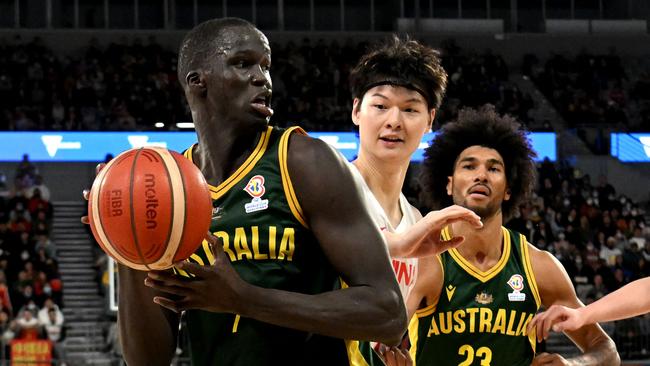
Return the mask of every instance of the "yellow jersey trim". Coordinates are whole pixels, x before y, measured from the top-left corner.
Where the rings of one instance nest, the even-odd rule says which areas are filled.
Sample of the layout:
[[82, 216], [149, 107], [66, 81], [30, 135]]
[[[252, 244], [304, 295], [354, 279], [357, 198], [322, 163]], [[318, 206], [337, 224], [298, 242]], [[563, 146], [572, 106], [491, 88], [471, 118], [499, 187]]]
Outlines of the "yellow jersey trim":
[[[409, 341], [411, 346], [409, 350], [410, 355], [413, 362], [413, 366], [417, 365], [416, 364], [417, 346], [418, 339], [419, 321], [419, 316], [413, 316], [409, 324], [408, 329]], [[434, 308], [435, 310], [435, 305]]]
[[522, 257], [529, 287], [530, 287], [534, 297], [538, 310], [541, 306], [541, 299], [536, 281], [535, 275], [533, 270], [528, 243], [524, 235], [520, 234], [520, 241]]
[[[223, 196], [226, 192], [236, 184], [247, 174], [252, 170], [256, 163], [260, 160], [267, 148], [269, 140], [271, 135], [272, 127], [268, 126], [266, 131], [262, 133], [256, 146], [253, 151], [240, 167], [229, 177], [223, 182], [216, 187], [208, 184], [212, 199], [216, 200]], [[193, 162], [193, 151], [197, 144], [193, 144], [189, 149], [187, 149], [184, 156]]]
[[449, 250], [451, 256], [461, 268], [463, 268], [468, 274], [484, 283], [495, 277], [505, 266], [511, 253], [510, 232], [504, 227], [502, 227], [503, 239], [503, 249], [501, 257], [496, 265], [486, 271], [482, 271], [474, 266], [473, 264], [464, 258], [456, 248]]
[[[528, 243], [524, 235], [520, 234], [520, 242], [522, 257], [523, 262], [528, 284], [534, 297], [538, 311], [541, 306], [541, 297], [540, 295], [532, 265]], [[528, 334], [528, 338], [532, 348], [533, 352], [536, 353], [536, 346], [537, 344], [535, 335], [537, 331], [533, 330], [534, 331]]]
[[278, 156], [279, 156], [279, 162], [282, 180], [282, 184], [284, 189], [285, 195], [291, 211], [296, 219], [306, 228], [309, 228], [306, 222], [305, 216], [298, 200], [289, 175], [287, 159], [288, 153], [288, 144], [290, 135], [295, 131], [302, 134], [306, 135], [306, 132], [300, 127], [295, 126], [286, 130], [281, 137]]
[[359, 346], [359, 341], [355, 340], [345, 340], [346, 347], [350, 366], [369, 366], [369, 365], [361, 353]]

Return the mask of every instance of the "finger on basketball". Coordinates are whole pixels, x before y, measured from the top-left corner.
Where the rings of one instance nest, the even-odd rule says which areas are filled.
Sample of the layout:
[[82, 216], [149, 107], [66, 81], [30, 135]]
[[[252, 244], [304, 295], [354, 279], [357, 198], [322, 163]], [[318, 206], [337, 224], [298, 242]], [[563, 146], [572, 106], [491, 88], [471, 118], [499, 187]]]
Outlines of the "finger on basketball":
[[99, 172], [106, 166], [106, 163], [101, 163], [97, 164], [95, 171], [96, 169], [96, 175], [100, 173]]
[[84, 224], [90, 224], [89, 217], [87, 216], [82, 216], [81, 218], [81, 222]]
[[[182, 270], [199, 278], [205, 278], [209, 273], [209, 266], [204, 266], [186, 261], [184, 261], [177, 264], [176, 267]], [[216, 255], [215, 258], [219, 258]]]
[[187, 296], [189, 292], [187, 288], [174, 285], [171, 285], [161, 281], [155, 281], [150, 278], [146, 278], [144, 282], [146, 286], [158, 291], [178, 296]]
[[153, 298], [153, 302], [157, 304], [174, 312], [178, 313], [182, 310], [176, 302], [166, 298], [158, 296], [157, 296]]

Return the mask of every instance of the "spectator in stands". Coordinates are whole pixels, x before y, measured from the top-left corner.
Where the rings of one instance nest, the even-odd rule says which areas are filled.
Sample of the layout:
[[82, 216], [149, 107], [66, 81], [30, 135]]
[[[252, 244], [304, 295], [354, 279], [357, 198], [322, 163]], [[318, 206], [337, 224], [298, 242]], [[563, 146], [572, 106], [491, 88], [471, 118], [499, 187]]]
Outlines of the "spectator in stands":
[[617, 242], [614, 237], [611, 236], [607, 238], [606, 245], [600, 249], [600, 258], [606, 261], [607, 266], [614, 266], [616, 263], [616, 257], [622, 255], [622, 251], [616, 246]]
[[16, 169], [15, 177], [20, 178], [27, 176], [32, 178], [36, 176], [38, 171], [36, 167], [30, 160], [28, 154], [23, 154], [22, 159], [19, 163]]
[[46, 258], [51, 258], [57, 261], [57, 250], [56, 246], [49, 238], [46, 234], [43, 233], [36, 236], [35, 252], [38, 254], [41, 250], [44, 252]]
[[64, 338], [64, 321], [63, 314], [54, 307], [45, 308], [40, 311], [45, 310], [44, 317], [41, 319], [39, 311], [39, 325], [44, 328], [46, 338], [52, 342], [53, 346], [53, 355], [60, 363], [65, 362], [65, 348], [62, 342]]
[[37, 174], [34, 178], [33, 185], [25, 189], [25, 196], [27, 199], [31, 199], [37, 189], [40, 194], [40, 199], [45, 200], [43, 201], [50, 202], [50, 191], [48, 187], [44, 183], [42, 175]]
[[19, 317], [15, 320], [18, 327], [18, 333], [20, 339], [37, 339], [39, 335], [39, 324], [38, 319], [34, 316], [33, 312], [28, 309], [24, 309], [19, 313]]

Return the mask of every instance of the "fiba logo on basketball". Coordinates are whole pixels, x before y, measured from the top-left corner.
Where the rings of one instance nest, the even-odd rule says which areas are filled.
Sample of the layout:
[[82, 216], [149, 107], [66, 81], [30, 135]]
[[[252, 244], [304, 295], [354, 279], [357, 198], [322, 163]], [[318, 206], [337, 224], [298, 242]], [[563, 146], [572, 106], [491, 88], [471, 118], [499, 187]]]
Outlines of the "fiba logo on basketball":
[[108, 215], [114, 217], [123, 215], [122, 206], [123, 208], [122, 199], [122, 190], [111, 190], [107, 192], [107, 196], [109, 203], [106, 207], [108, 207]]

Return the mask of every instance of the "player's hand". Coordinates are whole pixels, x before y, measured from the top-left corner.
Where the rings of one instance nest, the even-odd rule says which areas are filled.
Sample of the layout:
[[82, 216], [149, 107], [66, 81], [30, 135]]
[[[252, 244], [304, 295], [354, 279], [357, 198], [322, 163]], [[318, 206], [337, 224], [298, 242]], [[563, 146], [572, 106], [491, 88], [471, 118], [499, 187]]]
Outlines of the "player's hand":
[[243, 303], [241, 294], [249, 284], [238, 275], [224, 252], [221, 241], [209, 233], [206, 238], [216, 261], [211, 265], [201, 265], [185, 261], [177, 264], [176, 268], [194, 276], [190, 279], [176, 275], [168, 271], [150, 271], [145, 281], [146, 286], [171, 295], [170, 297], [158, 296], [154, 297], [153, 301], [161, 306], [178, 313], [188, 309], [199, 309], [212, 312], [222, 312], [239, 313], [238, 309]]
[[472, 211], [463, 207], [457, 205], [453, 205], [437, 211], [431, 211], [419, 221], [403, 233], [397, 234], [384, 231], [384, 234], [388, 243], [391, 256], [404, 258], [407, 257], [424, 257], [439, 254], [450, 249], [458, 246], [466, 239], [462, 236], [456, 236], [448, 240], [444, 240], [440, 237], [443, 229], [447, 226], [455, 222], [464, 221], [477, 228], [481, 228], [483, 225], [479, 216]]
[[585, 325], [585, 320], [581, 310], [579, 309], [574, 309], [559, 305], [553, 305], [545, 312], [537, 314], [529, 324], [528, 327], [528, 332], [532, 331], [536, 326], [536, 334], [538, 341], [549, 338], [548, 337], [550, 329], [557, 332], [568, 330], [570, 331], [575, 330]]
[[389, 347], [385, 345], [381, 344], [378, 351], [386, 366], [412, 366], [413, 362], [408, 351], [400, 347]]
[[540, 353], [533, 360], [530, 366], [568, 366], [569, 362], [558, 354]]
[[[88, 189], [84, 189], [82, 193], [83, 197], [86, 201], [89, 199], [90, 194], [90, 190]], [[106, 165], [105, 163], [101, 163], [96, 166], [96, 176]], [[81, 222], [85, 224], [90, 224], [88, 216], [82, 216], [81, 218]]]

